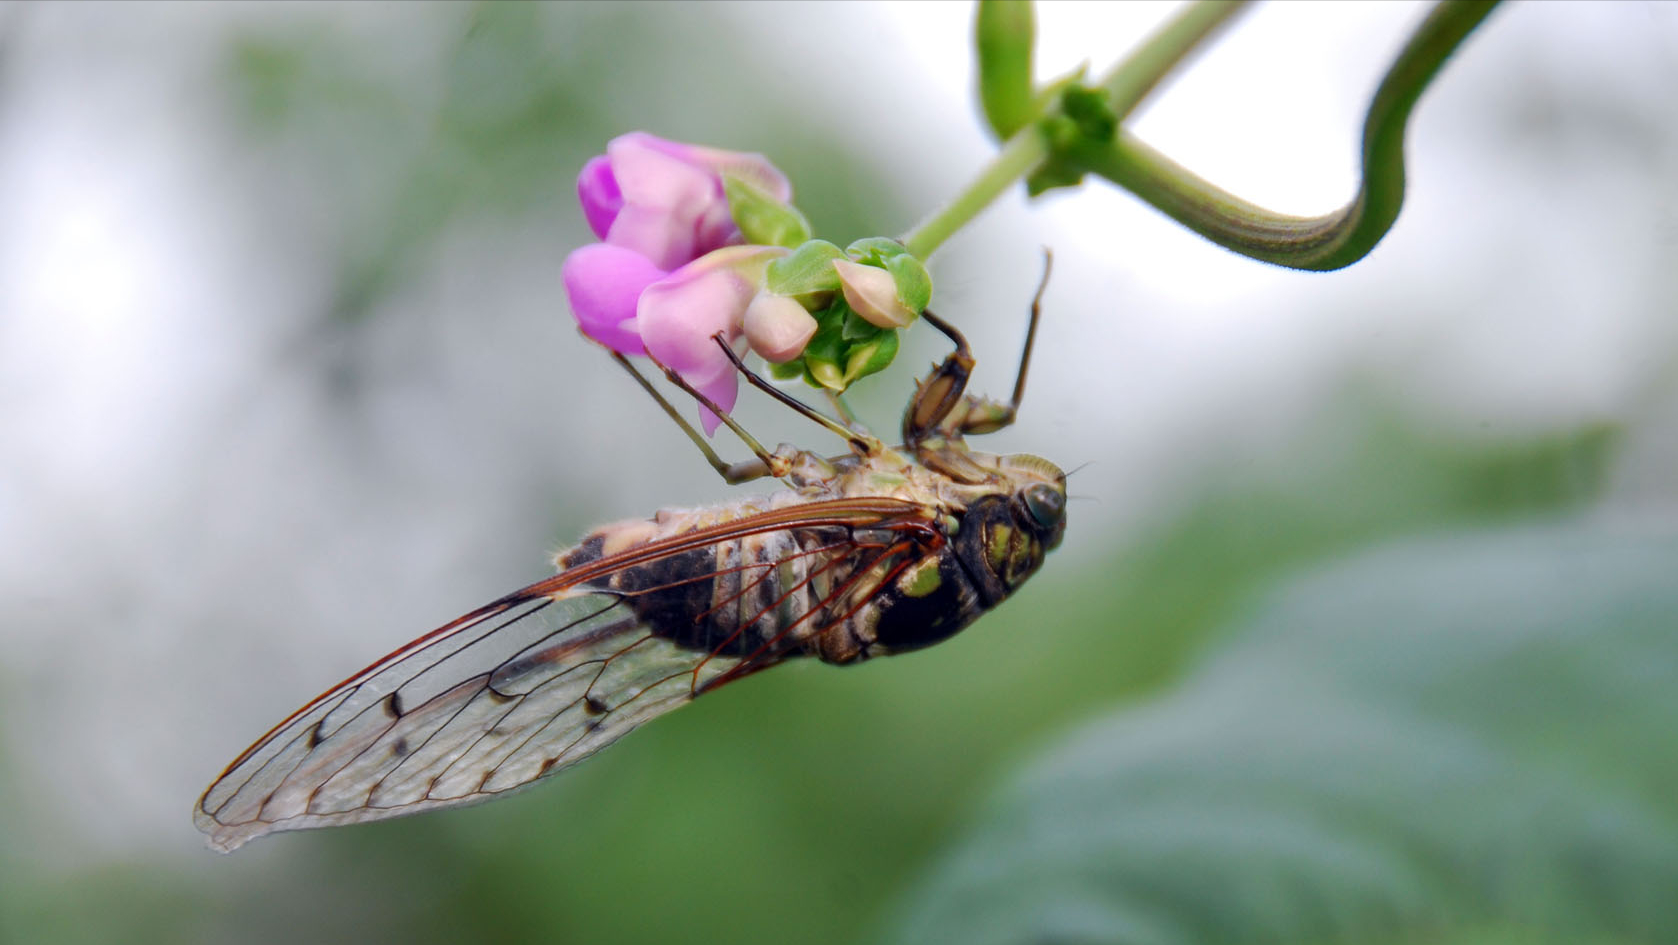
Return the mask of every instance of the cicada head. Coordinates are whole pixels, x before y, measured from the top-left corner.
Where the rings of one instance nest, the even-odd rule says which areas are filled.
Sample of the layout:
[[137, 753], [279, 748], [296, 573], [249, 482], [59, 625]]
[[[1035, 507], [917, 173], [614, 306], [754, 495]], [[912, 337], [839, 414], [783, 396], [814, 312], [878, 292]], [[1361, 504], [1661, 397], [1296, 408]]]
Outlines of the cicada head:
[[1027, 453], [999, 456], [971, 453], [968, 458], [993, 474], [989, 487], [970, 496], [955, 541], [956, 555], [975, 578], [988, 605], [993, 605], [1016, 590], [1041, 566], [1048, 552], [1058, 546], [1064, 536], [1066, 496], [1065, 473], [1049, 461]]

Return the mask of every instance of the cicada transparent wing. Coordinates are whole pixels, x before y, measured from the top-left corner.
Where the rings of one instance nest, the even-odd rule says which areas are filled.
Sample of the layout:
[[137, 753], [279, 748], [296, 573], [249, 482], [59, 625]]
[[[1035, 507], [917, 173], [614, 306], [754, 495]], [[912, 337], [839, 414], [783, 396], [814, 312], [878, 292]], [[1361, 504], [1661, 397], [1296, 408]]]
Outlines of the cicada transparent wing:
[[[410, 643], [306, 705], [237, 758], [200, 799], [194, 818], [216, 849], [227, 851], [266, 833], [374, 820], [481, 801], [508, 792], [583, 759], [638, 726], [729, 680], [766, 668], [797, 652], [829, 622], [844, 617], [831, 606], [848, 586], [832, 577], [859, 573], [910, 547], [854, 538], [903, 523], [914, 506], [887, 499], [838, 499], [766, 511], [603, 555], [585, 543], [562, 573], [507, 596]], [[734, 632], [718, 623], [716, 610], [731, 606]], [[669, 601], [692, 605], [671, 611]]]

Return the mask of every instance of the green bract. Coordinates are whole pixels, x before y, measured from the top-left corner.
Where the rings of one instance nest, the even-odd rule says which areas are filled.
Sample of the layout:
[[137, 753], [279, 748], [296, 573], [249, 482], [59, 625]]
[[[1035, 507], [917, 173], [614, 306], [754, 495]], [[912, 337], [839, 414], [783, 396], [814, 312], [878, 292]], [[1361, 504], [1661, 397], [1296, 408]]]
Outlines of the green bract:
[[[818, 326], [800, 356], [784, 363], [771, 363], [768, 369], [773, 377], [784, 380], [802, 376], [811, 385], [841, 392], [860, 378], [884, 369], [892, 362], [899, 348], [895, 325], [905, 324], [925, 308], [932, 296], [932, 282], [924, 266], [896, 240], [874, 237], [856, 241], [843, 250], [825, 240], [808, 240], [767, 266], [765, 280], [767, 292], [795, 300], [811, 312]], [[887, 305], [900, 315], [882, 325], [861, 316], [845, 298], [839, 267], [855, 272], [856, 265], [879, 271], [890, 277], [889, 287], [882, 292]]]
[[808, 222], [796, 208], [761, 189], [739, 178], [724, 174], [723, 184], [732, 218], [748, 244], [789, 247], [797, 246], [810, 238], [810, 228]]
[[925, 309], [930, 302], [932, 294], [932, 285], [930, 277], [922, 263], [912, 255], [905, 253], [886, 260], [885, 268], [896, 281], [899, 299], [909, 308], [917, 314]]
[[[820, 293], [832, 293], [840, 288], [839, 280], [831, 264], [836, 259], [844, 258], [844, 254], [835, 244], [822, 240], [810, 240], [796, 247], [792, 253], [771, 263], [766, 272], [766, 287], [775, 294], [797, 298], [802, 302]], [[824, 307], [827, 299], [822, 299], [819, 304], [806, 306], [810, 308]]]
[[898, 256], [905, 255], [908, 251], [902, 243], [892, 239], [881, 237], [869, 237], [855, 241], [846, 247], [845, 254], [855, 262], [883, 267], [886, 260]]
[[1111, 108], [1104, 92], [1071, 81], [1058, 91], [1059, 109], [1042, 120], [1040, 126], [1052, 156], [1027, 177], [1028, 190], [1033, 196], [1056, 187], [1076, 186], [1082, 182], [1086, 169], [1062, 158], [1063, 154], [1074, 146], [1085, 143], [1104, 145], [1112, 141], [1117, 132], [1118, 120]]
[[894, 360], [899, 347], [898, 333], [894, 330], [878, 330], [875, 339], [853, 346], [848, 353], [843, 378], [844, 385], [848, 385], [865, 376], [882, 370]]

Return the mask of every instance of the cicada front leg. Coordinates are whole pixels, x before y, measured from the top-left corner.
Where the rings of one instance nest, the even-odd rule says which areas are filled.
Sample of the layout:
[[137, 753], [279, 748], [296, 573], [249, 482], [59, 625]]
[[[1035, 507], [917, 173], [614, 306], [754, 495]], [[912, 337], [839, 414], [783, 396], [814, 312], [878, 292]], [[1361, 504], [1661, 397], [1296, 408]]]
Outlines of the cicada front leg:
[[[770, 476], [801, 485], [830, 480], [835, 473], [834, 465], [817, 455], [786, 444], [770, 452], [723, 408], [672, 369], [651, 358], [669, 380], [714, 414], [753, 451], [755, 459], [732, 463], [723, 460], [709, 443], [653, 385], [620, 353], [612, 352], [612, 357], [623, 366], [683, 431], [724, 479], [732, 485]], [[846, 439], [857, 453], [864, 457], [876, 455], [886, 449], [878, 439], [863, 431], [852, 429], [824, 415], [775, 387], [751, 370], [729, 344], [723, 334], [719, 333], [712, 338], [747, 381], [808, 418]]]
[[[878, 455], [884, 452], [886, 447], [878, 438], [867, 432], [828, 417], [772, 384], [750, 369], [719, 333], [714, 339], [734, 365], [748, 382], [798, 413], [846, 440], [856, 453], [865, 458]], [[843, 406], [835, 397], [836, 405]]]
[[1007, 404], [965, 392], [976, 360], [964, 336], [954, 327], [930, 311], [921, 313], [927, 322], [950, 338], [956, 349], [920, 383], [903, 418], [903, 437], [905, 444], [913, 446], [935, 435], [954, 436], [995, 432], [1013, 423], [1024, 394], [1027, 375], [1041, 314], [1041, 303], [1052, 268], [1052, 255], [1045, 249], [1045, 263], [1042, 277], [1032, 302], [1026, 339], [1012, 395]]
[[731, 463], [723, 459], [710, 444], [625, 356], [612, 350], [610, 356], [624, 368], [699, 449], [711, 466], [730, 484], [740, 484], [768, 476], [785, 477], [791, 470], [794, 458], [781, 451], [768, 452], [724, 411], [701, 393], [684, 382], [674, 371], [664, 368], [666, 375], [724, 421], [754, 452], [754, 459]]

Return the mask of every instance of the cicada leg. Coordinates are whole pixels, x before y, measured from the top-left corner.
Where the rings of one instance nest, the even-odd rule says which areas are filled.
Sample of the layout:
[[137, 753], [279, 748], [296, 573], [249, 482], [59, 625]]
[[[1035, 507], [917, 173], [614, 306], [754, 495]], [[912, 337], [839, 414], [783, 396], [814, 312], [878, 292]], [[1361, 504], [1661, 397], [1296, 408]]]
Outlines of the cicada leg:
[[845, 402], [841, 394], [829, 388], [823, 387], [821, 391], [841, 421], [849, 428], [855, 428], [859, 426], [859, 421], [852, 409]]
[[1013, 423], [1024, 393], [1029, 365], [1041, 314], [1041, 303], [1052, 269], [1052, 255], [1046, 248], [1044, 270], [1032, 302], [1027, 334], [1011, 399], [1006, 404], [964, 393], [976, 360], [966, 339], [957, 329], [930, 311], [921, 313], [927, 322], [950, 338], [956, 349], [921, 382], [904, 416], [902, 433], [905, 444], [915, 445], [936, 433], [962, 435], [994, 432]]
[[885, 448], [882, 442], [870, 434], [850, 427], [823, 414], [772, 384], [751, 370], [720, 334], [712, 336], [736, 368], [751, 384], [800, 414], [846, 440], [859, 455], [866, 457], [881, 454]]
[[731, 463], [721, 458], [710, 444], [623, 354], [610, 350], [611, 357], [623, 367], [681, 429], [701, 452], [709, 463], [729, 484], [740, 484], [772, 475], [779, 477], [787, 474], [788, 460], [765, 451], [759, 443], [742, 429], [723, 411], [702, 394], [683, 381], [672, 371], [664, 369], [667, 376], [721, 418], [756, 454], [754, 459]]

